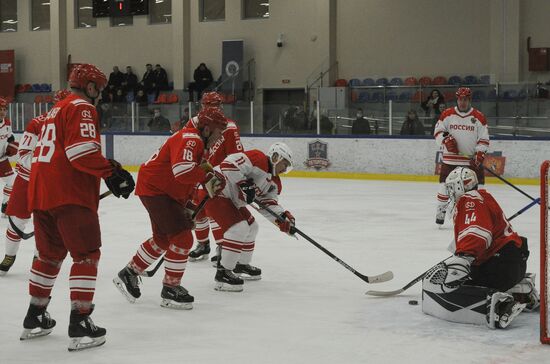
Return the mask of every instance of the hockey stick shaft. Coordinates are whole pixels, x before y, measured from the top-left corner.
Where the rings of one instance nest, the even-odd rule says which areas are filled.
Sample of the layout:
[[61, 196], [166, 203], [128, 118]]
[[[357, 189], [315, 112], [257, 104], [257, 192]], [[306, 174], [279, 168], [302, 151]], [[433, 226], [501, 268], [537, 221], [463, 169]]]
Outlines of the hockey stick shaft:
[[[430, 268], [404, 286], [400, 289], [392, 291], [369, 291], [365, 294], [376, 296], [393, 296], [399, 294], [403, 292], [414, 285], [422, 280], [431, 268]], [[540, 199], [536, 199], [521, 209], [509, 218], [506, 220], [510, 221], [522, 214], [529, 209], [535, 205], [535, 204], [540, 203]], [[444, 260], [438, 263], [439, 264], [453, 256], [449, 256]]]
[[499, 175], [490, 168], [483, 166], [483, 168], [495, 177], [497, 178], [514, 189], [528, 198], [533, 201], [537, 201], [538, 202], [535, 202], [540, 204], [540, 199], [536, 199], [519, 188]]
[[[152, 277], [159, 270], [163, 263], [165, 259], [164, 255], [163, 255], [153, 269], [148, 271], [144, 271], [142, 275], [148, 277]], [[198, 213], [202, 210], [209, 199], [210, 197], [207, 195], [199, 204], [193, 213], [191, 217], [193, 219], [195, 218]]]
[[[377, 276], [367, 276], [360, 273], [353, 268], [348, 264], [339, 258], [313, 239], [299, 229], [294, 226], [290, 229], [299, 235], [315, 246], [355, 275], [364, 281], [368, 283], [378, 283], [387, 281], [393, 279], [393, 273], [389, 271]], [[263, 203], [255, 199], [254, 201], [260, 208], [260, 209], [264, 210], [274, 217], [280, 222], [284, 222], [286, 220], [284, 218], [276, 213]]]

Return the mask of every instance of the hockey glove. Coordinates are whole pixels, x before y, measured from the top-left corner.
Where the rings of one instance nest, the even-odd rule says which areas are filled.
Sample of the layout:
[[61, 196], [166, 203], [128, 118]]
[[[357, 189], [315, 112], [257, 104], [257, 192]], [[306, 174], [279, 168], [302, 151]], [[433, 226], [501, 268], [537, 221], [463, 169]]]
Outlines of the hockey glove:
[[295, 223], [295, 219], [292, 214], [288, 211], [285, 211], [285, 212], [281, 214], [281, 218], [285, 219], [281, 221], [277, 219], [277, 223], [281, 231], [290, 235], [294, 235], [296, 232], [295, 227], [294, 229]]
[[456, 140], [453, 136], [448, 133], [443, 133], [444, 138], [442, 142], [446, 149], [449, 153], [458, 154], [459, 152]]
[[130, 173], [121, 167], [119, 163], [113, 160], [109, 160], [114, 167], [112, 174], [109, 177], [105, 178], [105, 182], [110, 191], [118, 198], [122, 196], [123, 198], [127, 199], [132, 192], [134, 191], [135, 185], [134, 179]]
[[479, 169], [480, 167], [483, 163], [485, 157], [485, 153], [480, 151], [478, 151], [470, 161], [470, 167], [473, 169]]
[[423, 283], [423, 289], [429, 292], [438, 293], [449, 293], [454, 291], [460, 287], [469, 277], [470, 273], [470, 266], [474, 259], [472, 256], [459, 256], [453, 255], [453, 256], [438, 264], [431, 269], [424, 278]]
[[223, 174], [218, 171], [214, 170], [214, 171], [207, 174], [205, 182], [204, 187], [208, 193], [209, 197], [212, 198], [219, 194], [224, 189], [226, 184], [226, 180]]
[[238, 183], [238, 185], [244, 195], [244, 200], [245, 200], [247, 204], [251, 204], [254, 200], [256, 196], [256, 187], [254, 183], [253, 179], [248, 179], [248, 180]]
[[206, 172], [206, 173], [210, 173], [213, 172], [213, 168], [211, 164], [208, 162], [204, 162], [202, 163], [198, 166]]
[[16, 155], [18, 151], [19, 143], [16, 141], [11, 141], [10, 143], [9, 141], [6, 151], [6, 156], [10, 157]]

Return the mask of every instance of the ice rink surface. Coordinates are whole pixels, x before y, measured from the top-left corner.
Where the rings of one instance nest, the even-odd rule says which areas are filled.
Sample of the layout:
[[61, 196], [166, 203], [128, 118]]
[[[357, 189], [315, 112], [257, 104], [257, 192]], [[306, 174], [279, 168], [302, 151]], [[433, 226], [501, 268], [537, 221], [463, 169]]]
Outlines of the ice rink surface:
[[[434, 223], [436, 183], [427, 183], [285, 178], [280, 203], [293, 213], [300, 229], [363, 274], [378, 274], [391, 269], [395, 275], [394, 281], [373, 285], [366, 284], [304, 239], [296, 240], [284, 234], [256, 213], [260, 228], [253, 263], [263, 269], [262, 281], [246, 282], [243, 293], [217, 292], [213, 290], [215, 269], [206, 261], [189, 263], [182, 283], [195, 297], [194, 310], [178, 311], [159, 307], [162, 269], [153, 278], [143, 278], [142, 296], [135, 305], [128, 303], [111, 282], [116, 273], [126, 264], [141, 242], [151, 235], [146, 212], [135, 195], [126, 201], [109, 197], [101, 202], [100, 212], [103, 244], [93, 318], [96, 324], [107, 328], [107, 341], [104, 346], [76, 353], [67, 353], [67, 330], [69, 311], [68, 273], [70, 260], [66, 260], [57, 281], [49, 311], [58, 324], [50, 336], [23, 342], [19, 341], [24, 316], [28, 306], [27, 280], [34, 244], [33, 238], [24, 242], [14, 266], [7, 276], [0, 278], [0, 363], [247, 363], [544, 363], [550, 363], [550, 347], [539, 344], [539, 313], [522, 313], [507, 330], [492, 331], [487, 328], [445, 322], [423, 314], [420, 307], [407, 304], [412, 299], [421, 300], [420, 283], [397, 297], [377, 298], [364, 295], [368, 289], [391, 290], [399, 288], [450, 254], [446, 249], [453, 233], [449, 220], [441, 230]], [[538, 272], [539, 256], [538, 209], [534, 207], [512, 221], [513, 228], [529, 239], [531, 254], [528, 271]], [[506, 185], [488, 185], [487, 189], [494, 195], [509, 217], [531, 201]], [[521, 186], [531, 195], [538, 196], [537, 186]]]

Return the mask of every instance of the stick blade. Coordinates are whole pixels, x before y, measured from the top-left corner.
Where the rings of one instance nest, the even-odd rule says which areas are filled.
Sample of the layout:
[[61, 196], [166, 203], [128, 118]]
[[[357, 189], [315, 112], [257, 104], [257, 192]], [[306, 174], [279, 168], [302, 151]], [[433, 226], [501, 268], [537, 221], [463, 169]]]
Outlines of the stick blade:
[[393, 273], [392, 271], [388, 271], [386, 272], [378, 275], [372, 276], [368, 276], [368, 282], [371, 283], [379, 283], [386, 282], [394, 278]]
[[401, 289], [397, 289], [399, 290], [389, 291], [380, 291], [370, 290], [365, 293], [367, 295], [375, 296], [380, 297], [388, 297], [397, 295], [403, 292], [405, 290]]

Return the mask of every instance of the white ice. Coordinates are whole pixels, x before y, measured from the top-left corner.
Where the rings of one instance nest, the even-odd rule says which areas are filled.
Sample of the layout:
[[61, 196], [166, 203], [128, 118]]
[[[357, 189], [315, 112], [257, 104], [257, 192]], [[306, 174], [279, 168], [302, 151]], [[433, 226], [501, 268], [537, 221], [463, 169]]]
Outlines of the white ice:
[[[32, 239], [24, 242], [13, 268], [0, 282], [0, 363], [179, 363], [471, 363], [550, 363], [550, 348], [539, 344], [539, 313], [522, 313], [507, 330], [492, 331], [486, 328], [445, 322], [423, 314], [420, 306], [408, 305], [410, 299], [421, 300], [420, 284], [393, 298], [375, 298], [364, 295], [368, 289], [394, 290], [401, 287], [449, 254], [446, 250], [452, 231], [448, 220], [444, 229], [437, 229], [434, 223], [436, 184], [426, 183], [285, 178], [281, 203], [297, 218], [297, 226], [325, 247], [363, 274], [378, 274], [390, 269], [396, 274], [392, 282], [374, 285], [365, 283], [304, 239], [296, 240], [281, 233], [258, 214], [260, 228], [253, 263], [263, 269], [263, 280], [245, 283], [244, 293], [214, 292], [214, 270], [208, 261], [189, 263], [182, 283], [195, 297], [194, 309], [190, 311], [171, 310], [159, 307], [162, 269], [154, 278], [143, 278], [142, 296], [136, 304], [129, 304], [111, 282], [116, 273], [126, 264], [141, 242], [150, 236], [149, 222], [145, 211], [136, 197], [124, 200], [111, 197], [102, 201], [100, 209], [103, 244], [93, 318], [95, 323], [108, 329], [105, 346], [76, 353], [67, 353], [67, 329], [69, 312], [68, 271], [70, 261], [66, 260], [57, 281], [49, 311], [58, 324], [50, 336], [22, 342], [18, 341], [28, 303], [27, 280], [34, 244]], [[529, 238], [531, 253], [528, 270], [538, 273], [539, 255], [538, 208], [534, 207], [511, 222], [516, 231]], [[487, 185], [509, 217], [531, 201], [505, 185]], [[538, 196], [537, 186], [521, 186], [531, 195]]]

